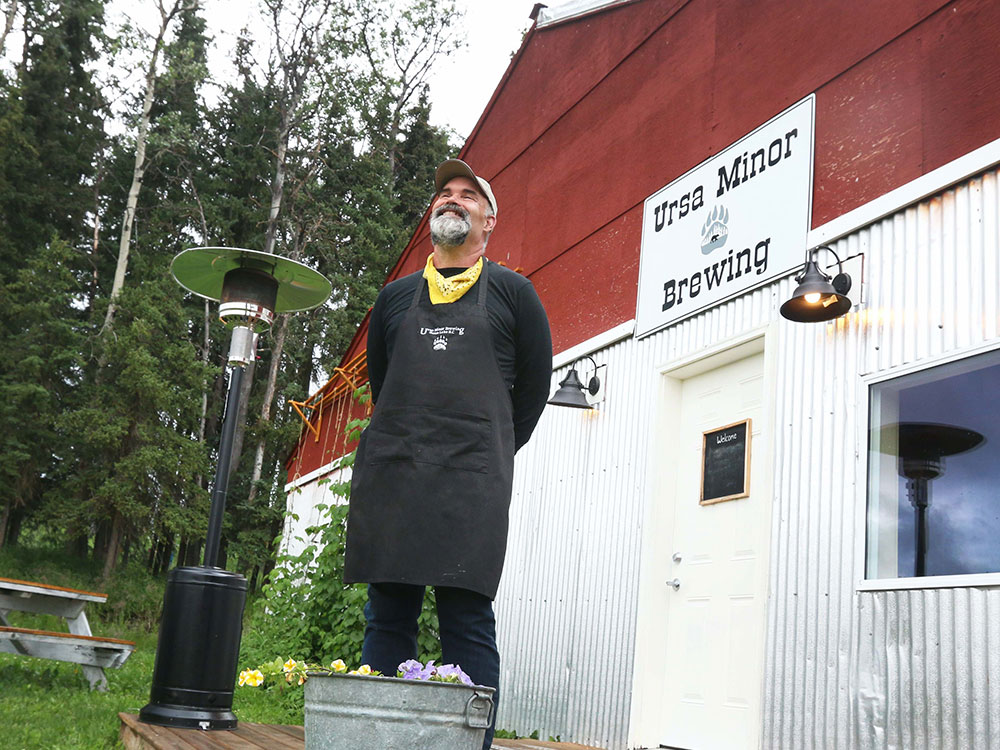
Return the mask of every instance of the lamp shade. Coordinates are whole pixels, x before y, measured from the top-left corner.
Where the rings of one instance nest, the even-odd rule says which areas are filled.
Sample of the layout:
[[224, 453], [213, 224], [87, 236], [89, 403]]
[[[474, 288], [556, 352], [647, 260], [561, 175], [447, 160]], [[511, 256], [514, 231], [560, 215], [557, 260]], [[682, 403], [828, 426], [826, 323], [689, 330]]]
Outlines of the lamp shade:
[[847, 312], [852, 307], [852, 301], [845, 295], [852, 285], [849, 275], [841, 273], [831, 282], [830, 277], [822, 272], [815, 261], [809, 259], [806, 263], [802, 274], [797, 278], [798, 284], [791, 298], [780, 307], [780, 314], [787, 319], [796, 322], [821, 322], [831, 320]]
[[[256, 274], [244, 274], [247, 278], [269, 276], [276, 282], [276, 291], [267, 290], [273, 297], [273, 313], [283, 313], [309, 310], [319, 306], [328, 298], [333, 286], [323, 275], [302, 263], [276, 255], [242, 248], [220, 247], [195, 247], [181, 252], [172, 260], [171, 271], [178, 283], [187, 290], [199, 296], [217, 301], [223, 300], [224, 283], [229, 273], [239, 268]], [[253, 300], [239, 300], [247, 303]]]
[[553, 396], [547, 403], [552, 405], [586, 409], [593, 409], [592, 405], [588, 401], [584, 393], [584, 387], [575, 368], [570, 369]]

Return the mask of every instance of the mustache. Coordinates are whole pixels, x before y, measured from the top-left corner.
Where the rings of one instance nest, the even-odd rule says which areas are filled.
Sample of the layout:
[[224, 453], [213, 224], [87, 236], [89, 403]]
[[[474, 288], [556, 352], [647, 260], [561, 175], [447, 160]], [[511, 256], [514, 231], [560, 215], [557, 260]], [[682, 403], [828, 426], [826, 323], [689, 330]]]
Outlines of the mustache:
[[470, 216], [469, 212], [459, 205], [454, 203], [447, 203], [435, 209], [432, 215], [432, 218], [437, 218], [450, 211], [457, 213], [464, 221], [470, 221]]

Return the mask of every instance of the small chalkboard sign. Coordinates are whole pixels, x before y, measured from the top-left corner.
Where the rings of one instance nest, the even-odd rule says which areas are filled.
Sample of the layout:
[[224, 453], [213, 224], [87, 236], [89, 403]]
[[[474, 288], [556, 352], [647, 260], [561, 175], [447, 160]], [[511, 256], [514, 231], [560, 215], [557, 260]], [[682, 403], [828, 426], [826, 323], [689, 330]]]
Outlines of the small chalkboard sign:
[[742, 498], [749, 497], [751, 419], [745, 420], [703, 433], [702, 474], [700, 504], [707, 505]]

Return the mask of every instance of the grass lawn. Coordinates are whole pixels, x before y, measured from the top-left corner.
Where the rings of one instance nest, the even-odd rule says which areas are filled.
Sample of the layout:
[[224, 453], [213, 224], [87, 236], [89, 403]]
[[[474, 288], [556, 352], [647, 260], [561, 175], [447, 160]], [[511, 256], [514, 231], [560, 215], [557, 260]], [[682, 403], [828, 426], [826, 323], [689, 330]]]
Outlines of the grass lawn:
[[[127, 584], [113, 584], [102, 589], [85, 571], [68, 571], [64, 564], [31, 564], [21, 556], [16, 559], [5, 549], [0, 554], [0, 576], [32, 580], [90, 590], [106, 590], [110, 594], [108, 604], [87, 609], [94, 635], [131, 640], [138, 646], [120, 670], [106, 670], [109, 688], [107, 693], [91, 691], [78, 665], [0, 653], [0, 747], [4, 750], [99, 750], [123, 747], [118, 740], [119, 712], [137, 713], [148, 702], [156, 651], [158, 608], [154, 602], [162, 599], [162, 581], [150, 578], [142, 582], [135, 573]], [[282, 691], [237, 687], [233, 708], [240, 721], [277, 724], [303, 724], [301, 688]], [[66, 632], [65, 624], [60, 618], [11, 612], [8, 616], [11, 626]], [[145, 616], [120, 617], [116, 611], [103, 611], [104, 616], [112, 615], [111, 621], [102, 621], [100, 607], [113, 607], [116, 587], [129, 586], [132, 590], [119, 589], [119, 607], [126, 598], [134, 608], [144, 596], [151, 611]], [[245, 634], [253, 627], [252, 621], [244, 624]], [[241, 667], [253, 657], [241, 657]], [[141, 594], [135, 590], [140, 584], [144, 588]]]
[[[5, 750], [97, 750], [123, 747], [118, 740], [119, 712], [136, 713], [148, 702], [156, 649], [156, 634], [94, 623], [94, 630], [98, 635], [135, 641], [138, 646], [121, 669], [106, 671], [109, 689], [106, 693], [89, 690], [87, 682], [78, 665], [0, 653], [0, 744]], [[280, 724], [303, 724], [301, 690], [290, 689], [284, 693], [237, 687], [234, 699], [234, 711], [240, 721]], [[14, 626], [41, 629], [53, 629], [58, 626], [45, 617], [18, 617], [12, 612], [10, 618]]]

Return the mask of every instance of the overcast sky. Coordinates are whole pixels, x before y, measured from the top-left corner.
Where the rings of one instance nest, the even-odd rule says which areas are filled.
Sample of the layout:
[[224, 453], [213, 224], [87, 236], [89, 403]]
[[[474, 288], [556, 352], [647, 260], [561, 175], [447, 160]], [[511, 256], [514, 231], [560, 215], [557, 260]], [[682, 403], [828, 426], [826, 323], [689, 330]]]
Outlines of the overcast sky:
[[[440, 61], [431, 74], [430, 85], [433, 124], [453, 128], [463, 140], [468, 136], [491, 97], [531, 23], [529, 15], [537, 0], [454, 0], [465, 13], [464, 30], [468, 45], [453, 55]], [[229, 61], [239, 31], [252, 15], [247, 0], [203, 0], [209, 35], [215, 37], [209, 65], [215, 72], [230, 69]], [[112, 23], [122, 22], [124, 14], [147, 30], [154, 31], [159, 19], [154, 0], [111, 0], [108, 19]], [[8, 39], [4, 57], [14, 59], [20, 51], [19, 24]], [[138, 71], [130, 85], [142, 85]], [[556, 8], [564, 0], [550, 0], [549, 5]]]
[[[468, 136], [488, 102], [531, 23], [529, 16], [536, 0], [456, 0], [456, 5], [465, 12], [464, 29], [468, 45], [453, 55], [440, 61], [431, 74], [430, 85], [433, 125], [452, 127], [463, 139]], [[226, 70], [238, 33], [251, 16], [246, 0], [206, 0], [203, 5], [209, 32], [215, 39], [209, 66], [215, 71]], [[153, 0], [114, 0], [110, 20], [119, 20], [117, 13], [124, 12], [136, 23], [152, 30], [158, 20]], [[560, 2], [549, 2], [554, 6]]]
[[[536, 0], [457, 0], [457, 4], [465, 9], [468, 46], [447, 60], [434, 71], [430, 84], [433, 124], [451, 126], [464, 138], [469, 135], [507, 68], [512, 55], [519, 48], [524, 32], [531, 26], [529, 16]], [[482, 86], [467, 85], [470, 80], [469, 71], [478, 71]], [[550, 0], [550, 5], [555, 6], [560, 3]]]

